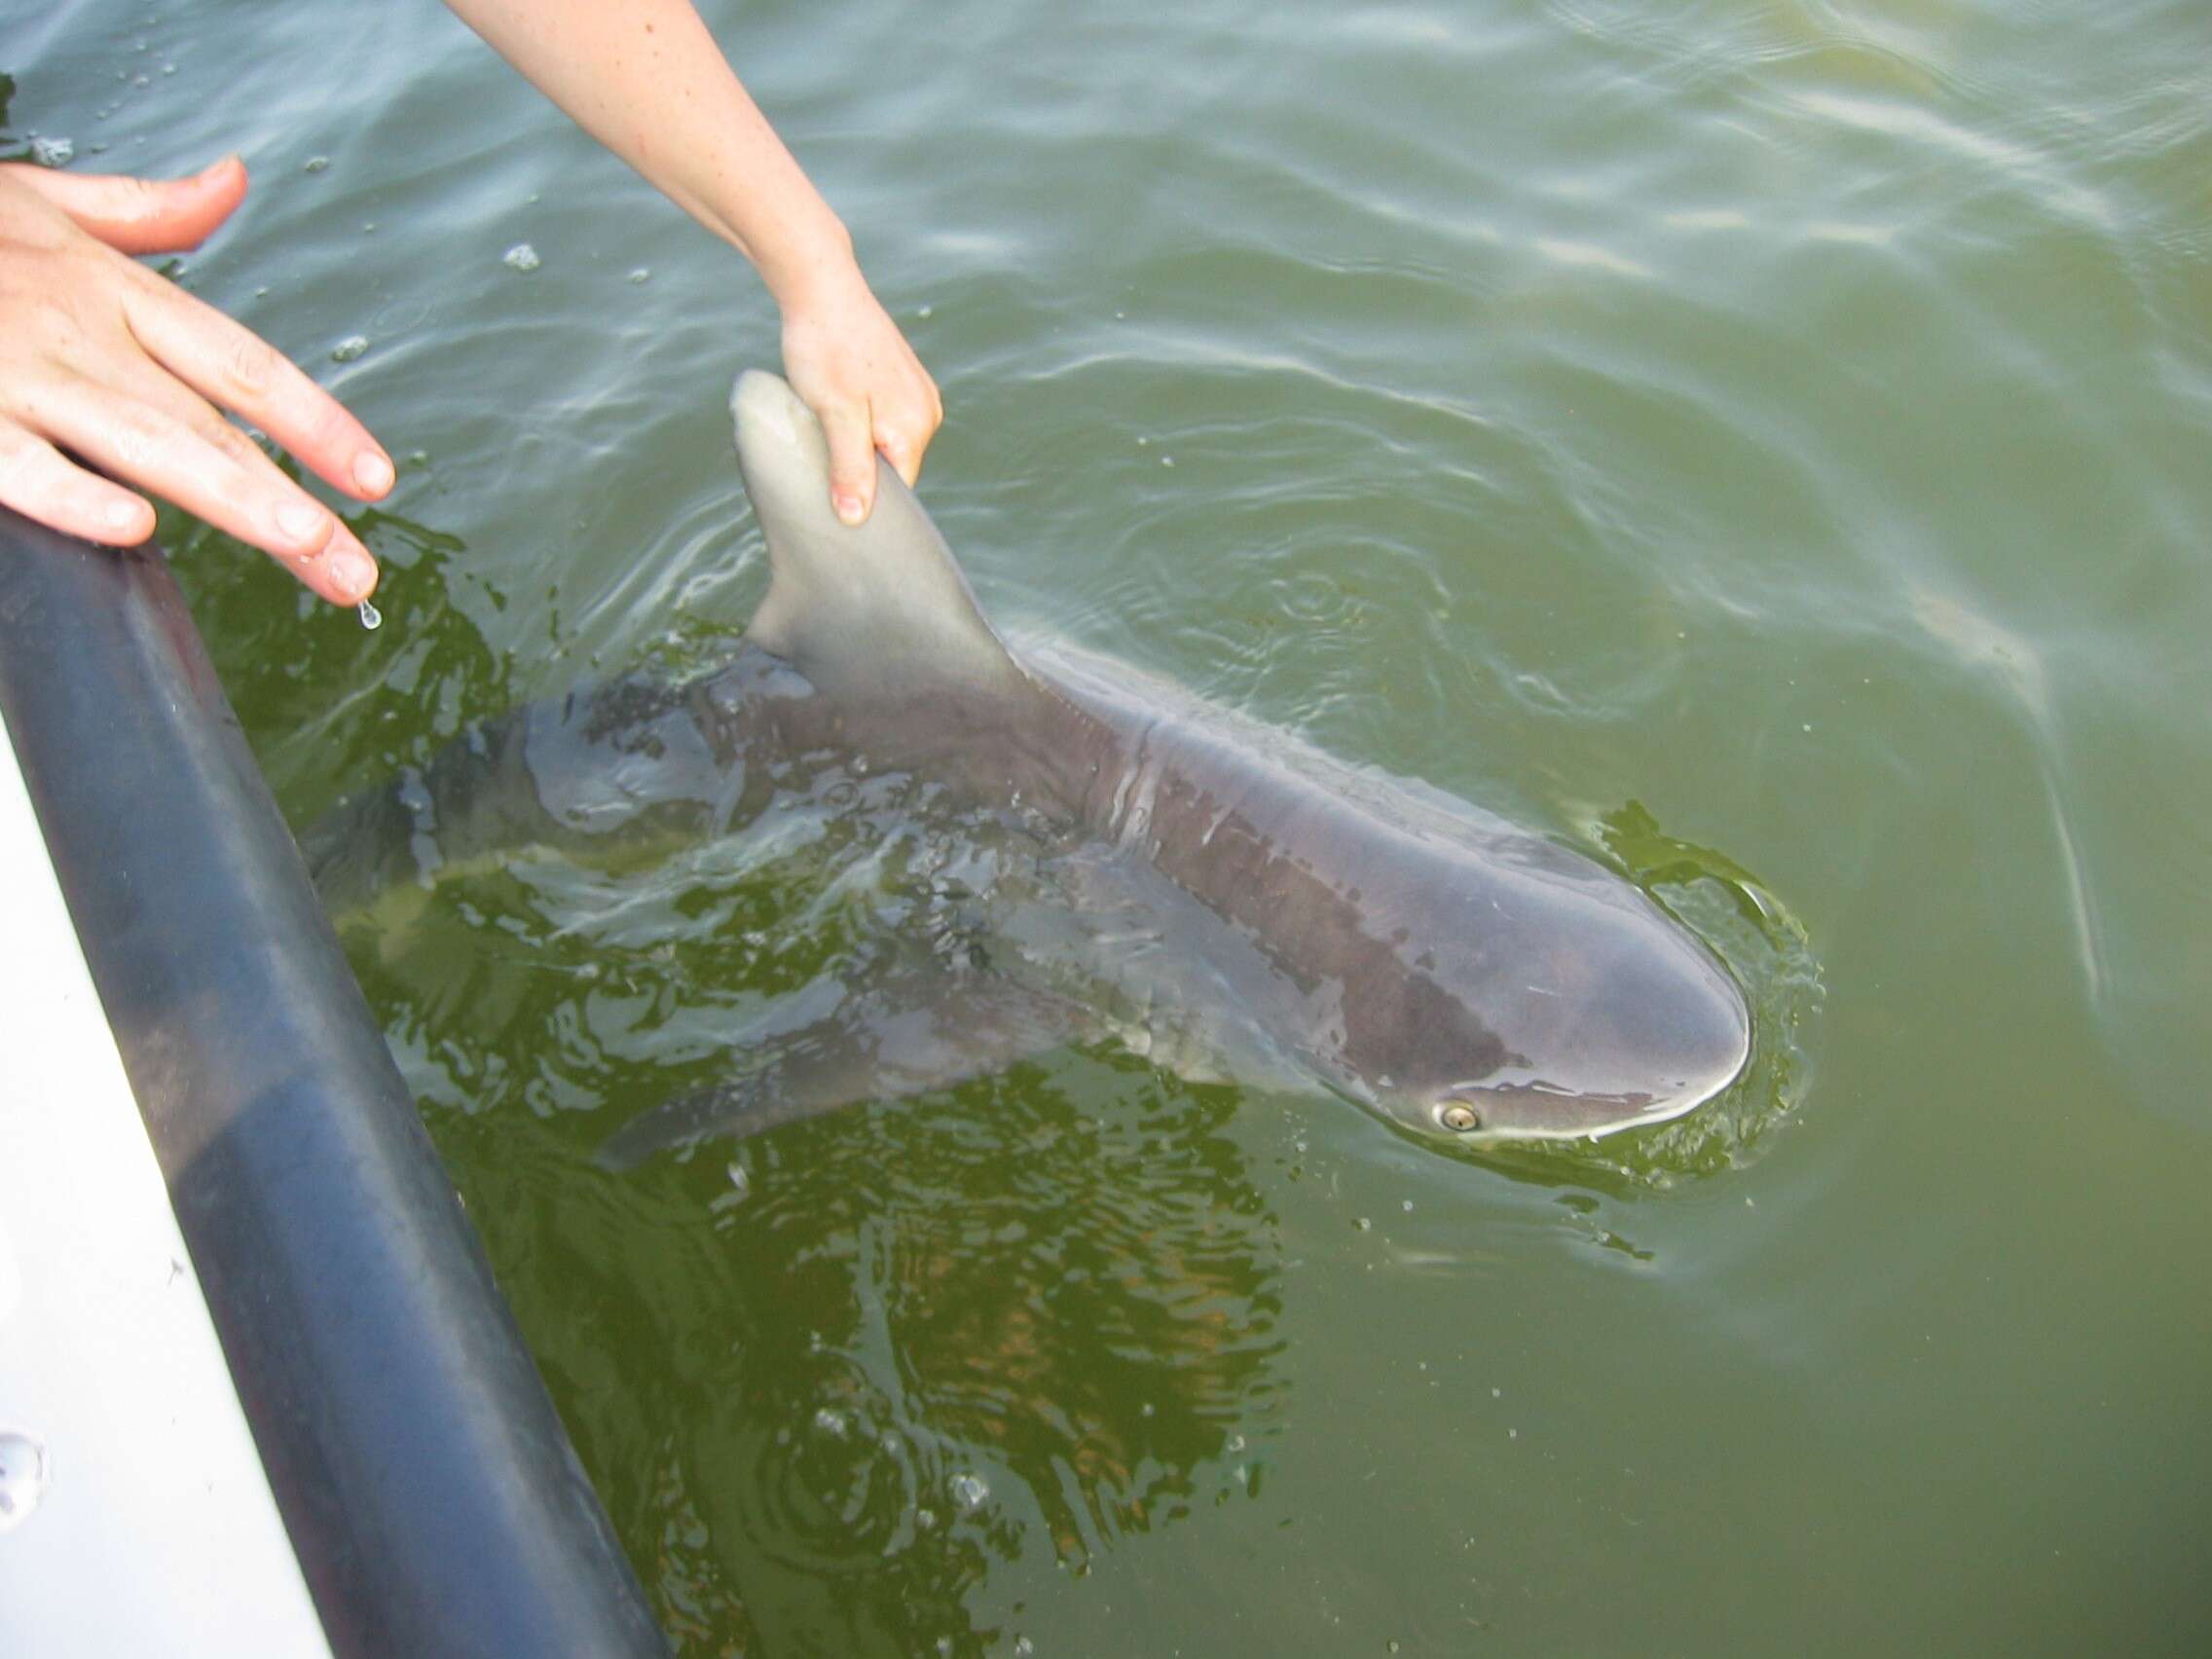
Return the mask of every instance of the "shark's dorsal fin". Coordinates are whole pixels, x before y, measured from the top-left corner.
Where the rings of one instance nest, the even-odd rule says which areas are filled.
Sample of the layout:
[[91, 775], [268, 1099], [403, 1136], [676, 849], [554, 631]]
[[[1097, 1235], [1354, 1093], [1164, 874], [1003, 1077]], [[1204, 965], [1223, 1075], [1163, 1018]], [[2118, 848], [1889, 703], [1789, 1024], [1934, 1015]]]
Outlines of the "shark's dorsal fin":
[[817, 419], [781, 379], [761, 371], [749, 371], [739, 379], [731, 400], [741, 469], [766, 540], [772, 572], [770, 588], [747, 631], [756, 643], [793, 662], [818, 687], [839, 695], [893, 697], [950, 682], [986, 689], [1011, 687], [1028, 681], [982, 614], [943, 538], [912, 493], [877, 457], [877, 495], [870, 517], [857, 528], [843, 525], [830, 508], [827, 441]]

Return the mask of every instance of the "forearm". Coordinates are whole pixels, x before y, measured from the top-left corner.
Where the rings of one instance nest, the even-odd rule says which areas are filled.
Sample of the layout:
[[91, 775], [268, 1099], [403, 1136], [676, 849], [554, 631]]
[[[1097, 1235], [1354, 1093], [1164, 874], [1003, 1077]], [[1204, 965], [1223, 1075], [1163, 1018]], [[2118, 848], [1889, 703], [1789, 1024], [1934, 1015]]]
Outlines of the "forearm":
[[447, 0], [450, 8], [575, 122], [713, 232], [743, 251], [786, 309], [811, 287], [857, 278], [850, 237], [741, 85], [688, 0]]
[[873, 505], [878, 452], [910, 486], [943, 413], [936, 384], [860, 273], [849, 236], [735, 77], [689, 0], [447, 0], [453, 10], [584, 129], [711, 230], [740, 249], [759, 270], [782, 313], [784, 366], [793, 387], [822, 421], [830, 451], [831, 495], [840, 519], [858, 525]]

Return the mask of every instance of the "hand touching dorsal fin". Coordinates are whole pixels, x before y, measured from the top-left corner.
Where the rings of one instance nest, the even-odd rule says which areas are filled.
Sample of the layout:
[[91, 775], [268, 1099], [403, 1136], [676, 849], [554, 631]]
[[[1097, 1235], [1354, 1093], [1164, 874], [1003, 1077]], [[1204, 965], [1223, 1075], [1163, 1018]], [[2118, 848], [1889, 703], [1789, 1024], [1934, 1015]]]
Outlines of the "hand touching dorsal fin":
[[942, 537], [917, 499], [879, 457], [876, 502], [868, 519], [856, 528], [841, 524], [830, 507], [827, 442], [817, 419], [779, 377], [750, 370], [739, 379], [731, 400], [741, 470], [767, 541], [772, 585], [748, 630], [753, 640], [795, 664], [819, 688], [842, 695], [894, 697], [949, 682], [983, 688], [1012, 687], [1027, 681], [984, 617]]

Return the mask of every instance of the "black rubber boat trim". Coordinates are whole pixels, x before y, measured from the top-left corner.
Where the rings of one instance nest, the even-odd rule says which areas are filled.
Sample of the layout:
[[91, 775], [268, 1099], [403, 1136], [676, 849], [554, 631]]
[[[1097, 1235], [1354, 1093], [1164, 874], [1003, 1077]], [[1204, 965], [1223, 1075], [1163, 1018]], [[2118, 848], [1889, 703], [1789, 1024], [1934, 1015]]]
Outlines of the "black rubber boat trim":
[[95, 550], [0, 510], [0, 708], [275, 1495], [335, 1654], [654, 1655], [667, 1650], [312, 888], [161, 554]]

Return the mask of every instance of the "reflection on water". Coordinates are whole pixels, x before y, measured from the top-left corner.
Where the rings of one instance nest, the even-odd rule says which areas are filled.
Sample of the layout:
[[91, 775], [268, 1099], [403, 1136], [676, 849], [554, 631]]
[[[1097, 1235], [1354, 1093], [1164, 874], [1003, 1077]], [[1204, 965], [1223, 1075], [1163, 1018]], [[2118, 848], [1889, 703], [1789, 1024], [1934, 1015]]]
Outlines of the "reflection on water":
[[1933, 642], [1952, 651], [1960, 665], [1987, 677], [2026, 724], [2046, 800], [2086, 995], [2099, 1014], [2106, 1013], [2107, 977], [2096, 897], [2083, 860], [2061, 780], [2069, 762], [2068, 746], [2062, 741], [2047, 670], [2039, 651], [2028, 640], [1950, 597], [1908, 581], [1904, 587], [1913, 616]]
[[[1080, 1576], [1121, 1542], [1259, 1493], [1288, 1380], [1280, 1368], [1281, 1246], [1269, 1201], [1223, 1126], [1238, 1108], [1232, 1090], [1185, 1090], [1081, 1057], [923, 1102], [790, 1126], [723, 1155], [659, 1161], [619, 1180], [578, 1166], [579, 1135], [557, 1117], [498, 1131], [505, 1168], [477, 1199], [503, 1207], [498, 1253], [559, 1266], [559, 1309], [524, 1307], [558, 1396], [579, 1388], [635, 1402], [613, 1424], [618, 1443], [585, 1444], [625, 1536], [654, 1540], [641, 1567], [678, 1631], [713, 1645], [762, 1622], [805, 1651], [920, 1651], [945, 1638], [963, 1654], [1017, 1633], [975, 1626], [966, 1607], [994, 1570], [1026, 1558]], [[442, 1124], [447, 1155], [472, 1161], [501, 1112]], [[447, 1038], [435, 1065], [447, 1077], [498, 1063]], [[572, 1016], [556, 991], [513, 1013], [558, 1024]], [[572, 1062], [564, 1083], [583, 1093], [619, 1074]]]

